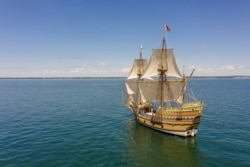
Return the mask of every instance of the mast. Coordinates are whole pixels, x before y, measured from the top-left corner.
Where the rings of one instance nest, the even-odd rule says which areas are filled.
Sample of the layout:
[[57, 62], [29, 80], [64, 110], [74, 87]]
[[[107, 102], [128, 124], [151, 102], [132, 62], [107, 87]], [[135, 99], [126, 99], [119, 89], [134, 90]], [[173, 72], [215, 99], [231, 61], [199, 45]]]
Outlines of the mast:
[[141, 103], [142, 101], [141, 95], [139, 89], [139, 85], [138, 81], [139, 83], [141, 79], [142, 81], [141, 77], [144, 71], [143, 62], [143, 56], [142, 58], [143, 48], [141, 43], [140, 48], [139, 63], [139, 68], [137, 74], [138, 78], [137, 83], [137, 93], [138, 91], [137, 98], [137, 104], [138, 102]]
[[137, 73], [138, 79], [139, 81], [141, 79], [143, 67], [143, 61], [142, 54], [143, 50], [142, 45], [141, 43], [140, 50], [139, 63], [139, 68]]
[[182, 107], [185, 101], [185, 91], [184, 90], [186, 86], [187, 82], [185, 74], [183, 72], [183, 80], [182, 78], [183, 83], [182, 90], [181, 89], [182, 97], [182, 101], [181, 105]]
[[182, 107], [185, 101], [185, 96], [186, 90], [185, 90], [187, 85], [189, 81], [192, 77], [193, 73], [194, 73], [195, 69], [193, 69], [189, 77], [189, 78], [188, 80], [184, 73], [183, 74], [183, 80], [182, 78], [183, 83], [182, 90], [181, 89], [182, 97], [182, 105], [181, 103]]
[[161, 73], [159, 74], [160, 76], [160, 82], [159, 80], [160, 84], [160, 108], [161, 122], [162, 120], [163, 105], [164, 103], [164, 84], [167, 78], [166, 79], [167, 66], [167, 62], [165, 65], [164, 60], [164, 56], [166, 53], [166, 44], [165, 37], [163, 37], [162, 49], [161, 62], [161, 67], [157, 70]]
[[160, 90], [160, 119], [162, 123], [162, 116], [164, 104], [164, 83], [166, 82], [167, 78], [166, 73], [168, 69], [168, 67], [167, 62], [164, 62], [164, 56], [167, 57], [166, 46], [166, 42], [165, 35], [166, 37], [166, 32], [170, 30], [168, 26], [166, 25], [165, 24], [164, 29], [165, 29], [163, 39], [162, 45], [161, 58], [160, 67], [158, 68], [159, 74]]

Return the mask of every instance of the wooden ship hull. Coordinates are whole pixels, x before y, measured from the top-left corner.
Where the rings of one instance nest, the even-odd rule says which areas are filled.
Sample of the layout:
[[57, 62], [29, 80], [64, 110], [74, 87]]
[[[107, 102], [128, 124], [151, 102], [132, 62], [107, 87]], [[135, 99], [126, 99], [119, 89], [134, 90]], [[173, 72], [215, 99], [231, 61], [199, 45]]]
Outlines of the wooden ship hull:
[[204, 105], [202, 102], [194, 102], [192, 103], [187, 103], [182, 106], [183, 107], [177, 108], [164, 108], [162, 112], [163, 113], [155, 112], [153, 111], [150, 104], [142, 104], [137, 106], [137, 109], [135, 108], [132, 109], [135, 116], [137, 122], [140, 124], [153, 129], [159, 131], [170, 134], [185, 137], [192, 137], [196, 135], [198, 131], [198, 128], [202, 114], [202, 112]]

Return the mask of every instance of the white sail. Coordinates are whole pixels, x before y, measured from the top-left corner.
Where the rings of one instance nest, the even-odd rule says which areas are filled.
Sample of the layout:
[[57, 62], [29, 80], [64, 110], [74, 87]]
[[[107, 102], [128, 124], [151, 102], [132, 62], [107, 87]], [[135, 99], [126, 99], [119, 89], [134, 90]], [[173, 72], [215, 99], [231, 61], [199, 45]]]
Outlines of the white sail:
[[164, 91], [163, 95], [164, 97], [164, 101], [171, 101], [181, 103], [183, 102], [183, 84], [182, 80], [169, 80], [171, 81], [166, 81], [164, 84], [164, 89], [163, 87]]
[[[142, 99], [143, 102], [147, 102], [151, 101], [160, 102], [160, 85], [161, 85], [159, 81], [142, 81], [138, 83], [139, 85], [139, 89]], [[169, 80], [163, 83], [163, 101], [167, 102], [168, 101], [182, 103], [182, 81], [174, 80]]]
[[129, 100], [130, 101], [138, 103], [144, 101], [141, 96], [141, 93], [139, 87], [139, 82], [141, 81], [135, 80], [126, 80], [125, 83]]
[[160, 66], [163, 66], [163, 68], [167, 69], [166, 75], [169, 76], [173, 77], [182, 78], [182, 74], [180, 72], [176, 63], [175, 58], [173, 53], [173, 49], [153, 49], [153, 52], [143, 75], [142, 76], [143, 79], [152, 79], [152, 77], [153, 77], [159, 74], [159, 73], [158, 69], [162, 67]]
[[134, 81], [125, 81], [125, 84], [127, 92], [127, 97], [125, 103], [126, 106], [128, 106], [132, 105], [135, 101], [135, 96], [137, 87], [137, 83]]
[[126, 88], [127, 92], [129, 95], [132, 94], [136, 94], [138, 91], [138, 81], [130, 80], [126, 80], [125, 83]]
[[135, 58], [134, 63], [131, 69], [131, 70], [127, 79], [134, 79], [138, 78], [138, 74], [142, 75], [144, 72], [147, 64], [147, 60], [145, 59], [136, 59]]

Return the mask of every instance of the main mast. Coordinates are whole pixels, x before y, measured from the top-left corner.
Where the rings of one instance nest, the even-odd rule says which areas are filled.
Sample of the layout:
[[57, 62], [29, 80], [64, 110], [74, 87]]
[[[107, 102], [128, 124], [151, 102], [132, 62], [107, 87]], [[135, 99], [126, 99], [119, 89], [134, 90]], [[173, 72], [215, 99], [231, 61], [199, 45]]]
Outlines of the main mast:
[[166, 73], [168, 69], [167, 64], [167, 62], [164, 62], [164, 56], [167, 54], [166, 49], [166, 44], [165, 35], [163, 38], [162, 46], [161, 57], [161, 61], [159, 69], [158, 68], [159, 74], [160, 90], [160, 113], [161, 123], [162, 121], [162, 115], [164, 104], [164, 84], [167, 78], [166, 77]]
[[164, 105], [164, 83], [165, 83], [167, 79], [166, 72], [168, 71], [168, 67], [167, 62], [164, 62], [168, 60], [163, 58], [166, 57], [167, 59], [167, 57], [166, 53], [167, 55], [166, 39], [165, 40], [166, 32], [171, 30], [169, 28], [166, 24], [164, 28], [165, 29], [163, 39], [162, 45], [161, 58], [160, 66], [157, 70], [159, 71], [159, 75], [160, 89], [160, 118], [162, 123], [162, 116]]

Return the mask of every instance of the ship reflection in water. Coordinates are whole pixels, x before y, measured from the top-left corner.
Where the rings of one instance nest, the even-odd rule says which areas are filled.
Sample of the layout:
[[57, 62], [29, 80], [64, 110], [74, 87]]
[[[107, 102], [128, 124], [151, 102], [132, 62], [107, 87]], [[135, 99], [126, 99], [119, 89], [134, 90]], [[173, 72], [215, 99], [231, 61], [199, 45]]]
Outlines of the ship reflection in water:
[[163, 166], [202, 166], [203, 157], [201, 151], [199, 151], [197, 143], [197, 138], [183, 138], [175, 136], [169, 135], [165, 135], [162, 133], [157, 131], [153, 131], [143, 126], [138, 124], [133, 120], [129, 120], [127, 123], [128, 136], [124, 138], [124, 146], [123, 150], [128, 150], [123, 152], [123, 161], [130, 166], [153, 166], [158, 166], [156, 167]]

